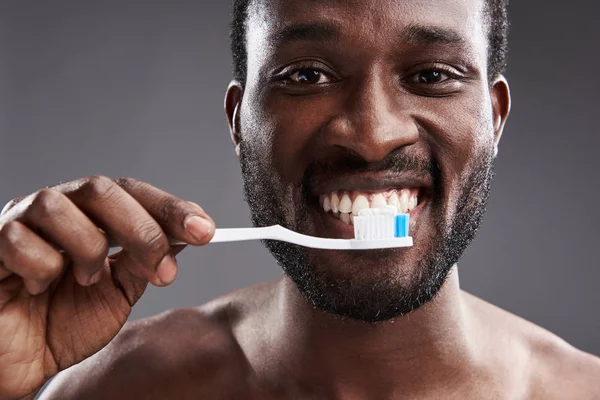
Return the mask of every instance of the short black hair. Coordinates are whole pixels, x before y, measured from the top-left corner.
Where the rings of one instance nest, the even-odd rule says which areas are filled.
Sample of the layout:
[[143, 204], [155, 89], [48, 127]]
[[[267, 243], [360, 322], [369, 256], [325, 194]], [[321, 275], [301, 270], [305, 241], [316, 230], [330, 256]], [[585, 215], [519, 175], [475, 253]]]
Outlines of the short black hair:
[[[503, 74], [506, 68], [508, 48], [508, 38], [509, 22], [507, 9], [509, 0], [486, 0], [485, 16], [486, 22], [489, 28], [488, 37], [489, 42], [488, 61], [488, 77], [490, 81], [496, 78], [499, 74]], [[233, 69], [234, 79], [238, 80], [242, 85], [245, 85], [247, 70], [246, 33], [246, 23], [248, 16], [248, 11], [251, 0], [234, 0], [230, 33], [231, 49], [233, 60]]]

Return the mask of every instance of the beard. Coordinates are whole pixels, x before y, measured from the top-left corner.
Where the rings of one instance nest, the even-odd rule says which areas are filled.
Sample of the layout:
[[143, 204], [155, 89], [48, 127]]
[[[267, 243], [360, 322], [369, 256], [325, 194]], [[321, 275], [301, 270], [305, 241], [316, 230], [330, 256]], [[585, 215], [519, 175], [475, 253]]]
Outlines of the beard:
[[[401, 256], [398, 249], [387, 249], [345, 252], [310, 249], [285, 242], [265, 240], [264, 244], [309, 303], [315, 308], [341, 318], [348, 318], [369, 323], [375, 323], [408, 315], [436, 297], [452, 269], [476, 235], [482, 221], [494, 176], [494, 157], [489, 153], [482, 154], [472, 162], [460, 181], [453, 212], [448, 212], [449, 203], [443, 199], [443, 188], [439, 165], [398, 152], [391, 154], [375, 167], [351, 155], [308, 166], [302, 179], [296, 185], [284, 184], [261, 154], [265, 154], [242, 140], [240, 144], [240, 153], [245, 199], [249, 206], [254, 226], [268, 226], [278, 224], [300, 233], [311, 234], [310, 217], [310, 188], [312, 179], [319, 174], [330, 174], [391, 171], [400, 172], [408, 170], [429, 175], [434, 183], [429, 205], [431, 212], [428, 216], [433, 220], [433, 231], [427, 244], [415, 243], [414, 248], [422, 254], [421, 258], [402, 268], [398, 267]], [[332, 263], [343, 264], [343, 273], [335, 272], [337, 268], [331, 268]]]

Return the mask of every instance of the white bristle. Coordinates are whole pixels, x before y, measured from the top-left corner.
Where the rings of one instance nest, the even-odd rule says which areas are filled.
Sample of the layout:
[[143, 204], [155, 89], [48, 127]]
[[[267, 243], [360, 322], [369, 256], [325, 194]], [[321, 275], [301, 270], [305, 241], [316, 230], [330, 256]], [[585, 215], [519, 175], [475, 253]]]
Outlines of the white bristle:
[[364, 209], [360, 210], [359, 215], [354, 217], [354, 223], [355, 239], [362, 240], [373, 240], [390, 239], [395, 237], [395, 227], [396, 207], [392, 206], [372, 209]]

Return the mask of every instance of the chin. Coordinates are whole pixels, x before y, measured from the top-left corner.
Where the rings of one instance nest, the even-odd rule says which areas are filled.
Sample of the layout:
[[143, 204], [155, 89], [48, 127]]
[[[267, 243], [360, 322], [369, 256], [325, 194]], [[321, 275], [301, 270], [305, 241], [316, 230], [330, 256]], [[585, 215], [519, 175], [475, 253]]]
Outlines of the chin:
[[360, 251], [327, 251], [311, 249], [307, 251], [309, 264], [317, 274], [323, 277], [327, 276], [329, 281], [349, 281], [358, 284], [363, 283], [370, 286], [378, 281], [401, 281], [416, 273], [418, 269], [418, 263], [414, 258], [414, 252], [409, 252], [404, 249], [387, 249]]
[[417, 309], [435, 296], [443, 284], [450, 268], [441, 268], [428, 257], [423, 260], [415, 260], [413, 254], [397, 249], [344, 252], [296, 248], [297, 252], [292, 263], [288, 247], [285, 262], [280, 264], [286, 273], [294, 282], [307, 301], [316, 309], [340, 318], [346, 318], [371, 323], [375, 323], [403, 316]]

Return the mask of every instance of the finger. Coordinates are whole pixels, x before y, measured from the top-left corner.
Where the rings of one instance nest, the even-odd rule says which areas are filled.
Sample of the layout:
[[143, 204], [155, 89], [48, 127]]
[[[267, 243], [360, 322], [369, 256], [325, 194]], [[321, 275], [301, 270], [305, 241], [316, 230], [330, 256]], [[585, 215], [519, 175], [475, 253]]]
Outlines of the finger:
[[12, 275], [12, 272], [5, 268], [3, 265], [2, 261], [0, 259], [0, 281], [4, 280], [6, 278], [11, 275]]
[[114, 269], [126, 268], [134, 275], [138, 277], [146, 276], [144, 277], [154, 285], [161, 287], [169, 285], [174, 281], [177, 275], [177, 265], [173, 257], [169, 254], [165, 255], [153, 271], [152, 275], [148, 277], [146, 272], [147, 270], [146, 265], [139, 262], [136, 256], [127, 250], [123, 250], [118, 258], [114, 262]]
[[99, 227], [116, 240], [124, 250], [118, 259], [123, 261], [119, 263], [120, 267], [131, 268], [131, 272], [140, 278], [144, 278], [157, 285], [162, 285], [156, 273], [157, 268], [165, 256], [169, 254], [170, 248], [168, 239], [161, 227], [136, 200], [109, 178], [99, 176], [95, 176], [66, 184], [57, 186], [56, 189], [61, 191]]
[[203, 245], [207, 243], [212, 239], [215, 229], [213, 220], [208, 215], [200, 206], [192, 202], [186, 201], [146, 183], [130, 178], [122, 178], [117, 180], [118, 184], [142, 205], [148, 212], [159, 224], [168, 235], [183, 242], [195, 245]]
[[[157, 286], [166, 286], [171, 284], [176, 279], [178, 270], [176, 256], [178, 254], [187, 246], [184, 245], [177, 245], [175, 246], [171, 246], [170, 257], [166, 255], [157, 268], [157, 274], [158, 282], [152, 282]], [[114, 258], [114, 262], [115, 270], [120, 270], [120, 265], [124, 265], [136, 262], [132, 260], [129, 254], [124, 250], [119, 256]]]
[[[120, 253], [113, 254], [108, 257], [112, 265], [112, 271], [118, 281], [121, 282], [132, 281], [132, 276], [138, 278], [133, 274], [131, 274], [131, 267], [128, 268], [129, 272], [123, 268], [119, 267], [121, 263], [126, 263], [131, 262], [125, 251], [118, 252]], [[186, 245], [173, 245], [170, 252], [176, 267], [165, 267], [167, 270], [161, 278], [161, 284], [157, 286], [165, 286], [171, 283], [175, 278], [177, 274], [177, 262], [176, 257], [181, 251], [187, 247]], [[126, 285], [129, 287], [133, 287], [134, 289], [129, 289], [126, 294], [132, 306], [135, 303], [136, 293], [141, 294], [139, 290], [135, 290], [135, 285]], [[142, 287], [139, 284], [138, 287]]]
[[80, 285], [87, 286], [93, 283], [92, 277], [107, 264], [108, 244], [106, 237], [99, 229], [70, 199], [60, 192], [52, 189], [45, 189], [38, 192], [32, 197], [28, 211], [17, 219], [26, 224], [29, 228], [39, 233], [42, 237], [66, 252], [72, 261], [73, 274]]
[[58, 251], [23, 224], [17, 221], [11, 221], [2, 226], [0, 233], [0, 255], [5, 269], [23, 278], [30, 294], [35, 295], [45, 291], [52, 281], [60, 275], [65, 265], [65, 259]]

